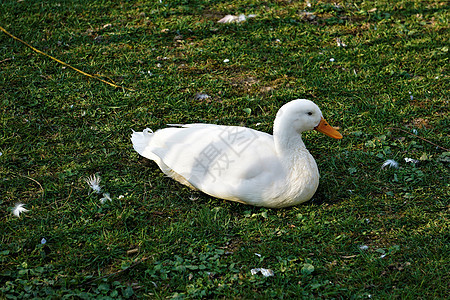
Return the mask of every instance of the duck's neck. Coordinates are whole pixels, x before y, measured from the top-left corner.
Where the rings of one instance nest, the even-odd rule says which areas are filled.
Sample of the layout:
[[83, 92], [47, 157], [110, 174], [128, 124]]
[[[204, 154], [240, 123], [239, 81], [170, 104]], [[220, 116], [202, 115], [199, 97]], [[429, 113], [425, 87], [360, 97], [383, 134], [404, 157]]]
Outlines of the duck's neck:
[[294, 205], [308, 200], [313, 196], [318, 186], [319, 180], [319, 174], [316, 162], [309, 152], [306, 148], [300, 133], [296, 132], [291, 126], [274, 126], [274, 142], [277, 153], [285, 172], [285, 182], [277, 187], [280, 192], [280, 206]]
[[[280, 155], [278, 156], [291, 161], [296, 158], [303, 153], [308, 152], [302, 139], [300, 134], [291, 127], [287, 126], [274, 126], [274, 131], [273, 133], [275, 146], [277, 153]], [[281, 125], [280, 123], [276, 125]]]

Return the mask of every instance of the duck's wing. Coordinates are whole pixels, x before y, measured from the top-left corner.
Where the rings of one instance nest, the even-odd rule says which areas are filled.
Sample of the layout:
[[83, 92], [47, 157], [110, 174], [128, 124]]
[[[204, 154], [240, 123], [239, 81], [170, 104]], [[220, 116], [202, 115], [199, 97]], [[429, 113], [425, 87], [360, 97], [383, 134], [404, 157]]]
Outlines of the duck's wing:
[[144, 147], [134, 147], [140, 154], [157, 162], [158, 159], [171, 170], [186, 180], [193, 186], [213, 196], [231, 200], [245, 202], [249, 195], [254, 196], [272, 182], [270, 175], [277, 172], [281, 172], [281, 166], [277, 157], [272, 136], [249, 128], [233, 126], [225, 126], [206, 124], [188, 124], [178, 128], [167, 128], [151, 133], [151, 137]]

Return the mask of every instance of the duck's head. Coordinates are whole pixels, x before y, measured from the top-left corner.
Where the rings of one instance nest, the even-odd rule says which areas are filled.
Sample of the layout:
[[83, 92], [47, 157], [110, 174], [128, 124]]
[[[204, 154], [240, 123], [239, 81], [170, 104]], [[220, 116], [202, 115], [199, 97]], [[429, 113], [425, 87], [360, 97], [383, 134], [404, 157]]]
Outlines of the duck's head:
[[335, 129], [329, 125], [322, 115], [322, 113], [317, 105], [310, 100], [302, 99], [298, 99], [289, 102], [281, 107], [278, 112], [274, 123], [282, 123], [284, 128], [288, 127], [294, 130], [298, 133], [302, 133], [304, 131], [313, 130], [313, 129], [325, 134], [330, 137], [337, 139], [341, 139], [342, 135]]

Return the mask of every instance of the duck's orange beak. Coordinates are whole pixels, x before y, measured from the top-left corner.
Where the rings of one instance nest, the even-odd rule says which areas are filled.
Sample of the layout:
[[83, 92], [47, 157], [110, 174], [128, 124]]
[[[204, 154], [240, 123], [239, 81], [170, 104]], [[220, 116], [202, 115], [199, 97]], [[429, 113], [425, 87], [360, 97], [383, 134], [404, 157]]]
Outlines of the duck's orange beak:
[[326, 120], [322, 117], [320, 122], [314, 129], [330, 137], [337, 139], [342, 139], [343, 137], [337, 130], [330, 126]]

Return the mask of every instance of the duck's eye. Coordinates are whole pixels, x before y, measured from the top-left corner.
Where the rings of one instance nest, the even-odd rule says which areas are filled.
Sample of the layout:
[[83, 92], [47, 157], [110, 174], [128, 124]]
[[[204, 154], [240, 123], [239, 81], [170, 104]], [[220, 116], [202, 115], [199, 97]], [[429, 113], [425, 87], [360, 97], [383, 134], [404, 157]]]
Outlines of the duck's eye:
[[314, 113], [311, 112], [306, 113], [310, 116]]

